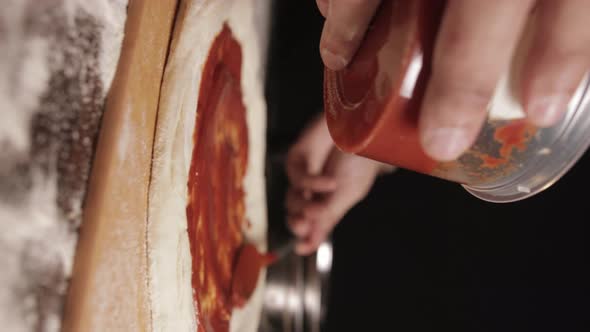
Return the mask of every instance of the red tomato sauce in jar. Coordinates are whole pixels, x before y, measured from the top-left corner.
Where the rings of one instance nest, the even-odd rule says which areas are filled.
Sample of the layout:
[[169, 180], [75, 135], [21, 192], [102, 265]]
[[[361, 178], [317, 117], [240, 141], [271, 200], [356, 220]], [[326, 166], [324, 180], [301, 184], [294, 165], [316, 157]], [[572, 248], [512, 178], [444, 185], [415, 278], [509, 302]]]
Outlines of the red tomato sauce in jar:
[[[429, 64], [435, 37], [443, 6], [441, 1], [383, 1], [357, 53], [347, 68], [337, 72], [326, 69], [324, 80], [324, 96], [325, 110], [328, 127], [335, 142], [342, 150], [398, 166], [430, 174], [438, 164], [428, 157], [421, 147], [418, 135], [418, 111], [430, 71]], [[412, 64], [416, 60], [421, 61], [413, 83], [406, 81]], [[409, 93], [403, 94], [404, 85], [411, 85]]]
[[466, 184], [480, 184], [492, 181], [513, 171], [514, 155], [523, 152], [536, 129], [522, 120], [496, 122], [489, 120], [475, 146], [457, 161], [440, 163], [428, 157], [421, 146], [418, 131], [418, 118], [421, 105], [431, 71], [431, 64], [435, 41], [445, 8], [445, 0], [398, 1], [387, 0], [382, 2], [357, 52], [348, 67], [336, 72], [326, 68], [324, 76], [324, 98], [325, 114], [329, 130], [337, 146], [342, 150], [396, 166]]

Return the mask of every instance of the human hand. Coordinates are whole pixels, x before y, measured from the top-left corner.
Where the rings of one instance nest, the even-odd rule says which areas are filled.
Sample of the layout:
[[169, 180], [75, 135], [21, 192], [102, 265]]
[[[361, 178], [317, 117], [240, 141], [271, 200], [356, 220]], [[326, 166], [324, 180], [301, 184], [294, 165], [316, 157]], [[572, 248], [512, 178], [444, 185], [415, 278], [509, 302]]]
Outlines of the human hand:
[[[532, 44], [523, 68], [521, 93], [523, 105], [529, 121], [540, 127], [551, 126], [560, 120], [574, 91], [590, 68], [590, 30], [587, 23], [590, 10], [590, 0], [494, 0], [448, 0], [435, 47], [432, 73], [420, 111], [419, 128], [421, 143], [426, 153], [434, 159], [442, 161], [455, 160], [473, 144], [486, 117], [486, 109], [498, 82], [511, 60], [512, 56], [530, 12], [534, 8], [537, 15], [532, 38]], [[318, 9], [326, 19], [320, 43], [320, 52], [325, 65], [332, 70], [342, 69], [350, 62], [360, 43], [381, 0], [317, 0]]]
[[321, 192], [333, 190], [335, 187], [335, 181], [328, 177], [322, 175], [325, 162], [334, 146], [326, 124], [325, 118], [322, 114], [311, 121], [309, 125], [305, 128], [295, 144], [289, 149], [286, 162], [286, 172], [291, 186], [303, 191], [310, 192]]
[[291, 186], [287, 194], [286, 202], [287, 210], [289, 214], [288, 223], [292, 231], [299, 240], [295, 249], [298, 254], [305, 255], [313, 253], [325, 239], [335, 226], [349, 210], [367, 195], [377, 175], [388, 167], [380, 163], [358, 156], [344, 153], [334, 147], [326, 161], [322, 175], [334, 181], [336, 185], [333, 190], [321, 192], [301, 186]]

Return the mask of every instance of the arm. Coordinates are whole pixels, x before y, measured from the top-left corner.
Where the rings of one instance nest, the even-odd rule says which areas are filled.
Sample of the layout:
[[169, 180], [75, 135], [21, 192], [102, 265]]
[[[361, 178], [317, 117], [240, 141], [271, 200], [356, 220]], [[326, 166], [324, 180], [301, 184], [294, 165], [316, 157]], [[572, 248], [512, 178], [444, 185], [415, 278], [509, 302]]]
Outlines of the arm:
[[347, 212], [368, 194], [377, 176], [381, 174], [392, 172], [395, 168], [366, 158], [342, 152], [334, 146], [327, 130], [324, 117], [320, 117], [315, 119], [290, 150], [286, 168], [290, 182], [286, 200], [289, 227], [299, 240], [296, 250], [299, 254], [305, 255], [313, 253], [329, 234]]

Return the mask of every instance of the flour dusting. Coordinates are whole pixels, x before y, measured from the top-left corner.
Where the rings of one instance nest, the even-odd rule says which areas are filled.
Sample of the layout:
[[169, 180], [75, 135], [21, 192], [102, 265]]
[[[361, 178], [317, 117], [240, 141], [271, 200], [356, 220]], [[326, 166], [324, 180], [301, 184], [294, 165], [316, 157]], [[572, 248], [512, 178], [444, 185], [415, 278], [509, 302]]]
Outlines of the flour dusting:
[[106, 96], [115, 72], [123, 37], [127, 0], [46, 0], [4, 0], [0, 14], [0, 127], [0, 264], [0, 320], [4, 331], [56, 331], [60, 329], [63, 304], [69, 281], [85, 192], [96, 140]]

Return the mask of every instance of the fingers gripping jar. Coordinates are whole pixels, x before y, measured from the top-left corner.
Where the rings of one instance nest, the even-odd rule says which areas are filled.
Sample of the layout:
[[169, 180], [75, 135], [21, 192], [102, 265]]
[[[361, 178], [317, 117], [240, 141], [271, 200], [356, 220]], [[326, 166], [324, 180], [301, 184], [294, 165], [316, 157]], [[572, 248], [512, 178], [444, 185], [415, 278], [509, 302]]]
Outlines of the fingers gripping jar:
[[438, 162], [428, 157], [421, 147], [418, 134], [418, 118], [421, 102], [431, 70], [430, 64], [436, 35], [444, 9], [444, 0], [403, 1], [385, 0], [382, 4], [355, 56], [347, 68], [336, 72], [325, 69], [324, 94], [325, 114], [330, 134], [340, 149], [386, 163], [462, 184], [466, 190], [481, 199], [493, 202], [512, 202], [532, 196], [547, 188], [567, 172], [584, 153], [590, 144], [590, 99], [588, 74], [575, 93], [561, 122], [551, 128], [537, 128], [526, 121], [524, 112], [515, 93], [518, 85], [518, 73], [528, 45], [530, 21], [517, 48], [509, 70], [500, 81], [488, 108], [488, 116], [474, 145], [454, 162]]

